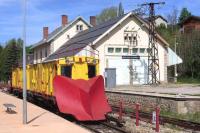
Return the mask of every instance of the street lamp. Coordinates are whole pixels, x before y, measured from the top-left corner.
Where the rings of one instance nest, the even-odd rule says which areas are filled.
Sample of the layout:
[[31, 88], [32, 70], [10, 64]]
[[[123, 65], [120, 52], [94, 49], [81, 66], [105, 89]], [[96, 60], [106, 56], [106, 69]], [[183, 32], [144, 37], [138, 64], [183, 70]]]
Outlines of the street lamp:
[[27, 11], [26, 13], [27, 7], [27, 0], [23, 0], [23, 124], [27, 124], [27, 96], [26, 81], [26, 15]]

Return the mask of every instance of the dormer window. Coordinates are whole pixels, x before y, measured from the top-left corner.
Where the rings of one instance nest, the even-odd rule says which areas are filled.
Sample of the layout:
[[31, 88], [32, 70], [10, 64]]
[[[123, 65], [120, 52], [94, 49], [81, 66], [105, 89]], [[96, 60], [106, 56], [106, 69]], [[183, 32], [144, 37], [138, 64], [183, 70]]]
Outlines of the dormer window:
[[83, 25], [76, 25], [76, 29], [78, 32], [83, 30]]
[[80, 25], [80, 31], [84, 30], [83, 29], [83, 25]]

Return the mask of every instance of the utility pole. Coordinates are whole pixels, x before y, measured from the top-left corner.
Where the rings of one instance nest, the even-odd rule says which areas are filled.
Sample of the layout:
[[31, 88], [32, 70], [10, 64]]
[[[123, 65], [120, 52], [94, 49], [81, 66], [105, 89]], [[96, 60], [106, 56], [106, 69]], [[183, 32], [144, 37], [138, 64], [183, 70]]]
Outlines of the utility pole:
[[27, 90], [26, 86], [27, 88], [26, 83], [26, 21], [27, 5], [27, 0], [23, 0], [23, 124], [27, 124]]
[[[177, 29], [177, 25], [176, 27], [177, 23], [177, 19], [175, 19], [174, 25], [172, 27], [175, 25], [174, 31], [175, 29], [174, 38], [174, 42], [175, 40], [174, 44], [174, 48], [175, 54], [177, 55], [177, 43], [178, 45], [177, 40], [178, 34]], [[176, 57], [176, 58], [175, 62], [176, 60], [174, 67], [174, 82], [177, 83], [177, 79], [178, 75], [177, 70], [177, 64], [178, 60], [177, 56]]]
[[160, 77], [159, 62], [158, 49], [156, 37], [155, 24], [155, 5], [165, 4], [165, 2], [159, 2], [155, 3], [147, 3], [140, 5], [143, 6], [148, 6], [149, 8], [149, 37], [148, 54], [148, 84], [152, 85], [156, 85], [160, 84]]
[[[178, 74], [177, 73], [177, 64], [176, 64], [178, 59], [177, 58], [176, 56], [176, 62], [174, 66], [174, 82], [176, 83], [177, 82], [177, 78]], [[175, 53], [177, 56], [177, 46], [178, 42], [177, 44], [177, 38], [175, 33]]]

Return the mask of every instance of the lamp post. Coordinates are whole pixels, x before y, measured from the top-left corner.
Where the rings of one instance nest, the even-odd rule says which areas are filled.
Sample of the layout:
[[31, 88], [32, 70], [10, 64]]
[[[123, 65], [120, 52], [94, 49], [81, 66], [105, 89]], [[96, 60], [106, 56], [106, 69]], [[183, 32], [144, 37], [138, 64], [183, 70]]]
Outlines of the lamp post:
[[[178, 77], [177, 70], [177, 65], [176, 63], [174, 66], [174, 73], [175, 79], [175, 83], [177, 83], [177, 75]], [[175, 54], [177, 54], [177, 46], [176, 37], [175, 40]], [[177, 56], [176, 58], [176, 62], [177, 64]]]
[[27, 11], [26, 13], [27, 5], [27, 0], [23, 0], [23, 124], [27, 124], [27, 96], [26, 81], [26, 15]]

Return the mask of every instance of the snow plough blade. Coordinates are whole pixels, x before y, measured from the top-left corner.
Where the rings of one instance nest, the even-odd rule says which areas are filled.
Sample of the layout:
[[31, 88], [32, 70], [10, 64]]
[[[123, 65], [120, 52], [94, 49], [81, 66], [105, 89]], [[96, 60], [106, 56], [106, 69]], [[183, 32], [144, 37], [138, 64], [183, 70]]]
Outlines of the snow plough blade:
[[103, 77], [101, 76], [97, 76], [88, 80], [85, 80], [81, 79], [75, 80], [62, 76], [56, 76], [53, 81], [54, 91], [54, 96], [55, 94], [57, 104], [60, 111], [60, 112], [73, 115], [77, 120], [82, 121], [89, 121], [104, 120], [105, 118], [105, 114], [106, 114], [111, 111], [111, 109], [107, 101], [105, 94]]

